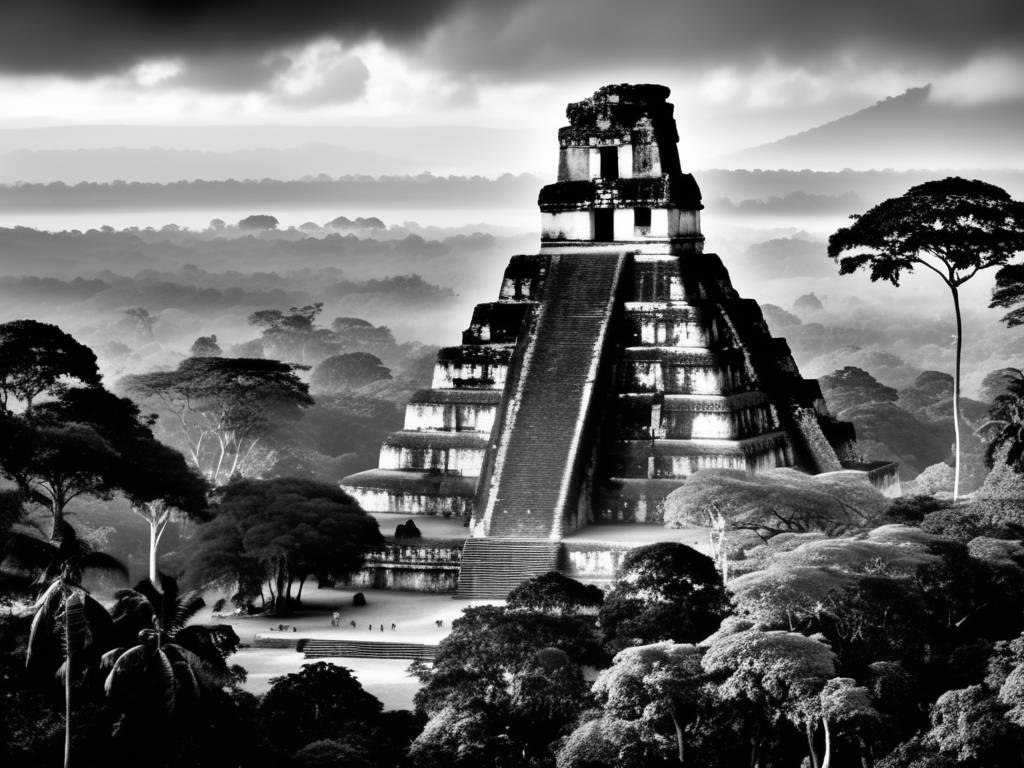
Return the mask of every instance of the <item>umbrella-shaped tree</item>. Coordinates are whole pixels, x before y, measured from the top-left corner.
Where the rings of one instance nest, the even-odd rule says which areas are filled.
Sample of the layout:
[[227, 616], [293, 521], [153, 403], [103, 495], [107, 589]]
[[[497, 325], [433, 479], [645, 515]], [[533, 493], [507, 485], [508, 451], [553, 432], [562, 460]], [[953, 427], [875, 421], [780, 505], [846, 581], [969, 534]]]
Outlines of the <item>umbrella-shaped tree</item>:
[[951, 177], [914, 186], [903, 195], [885, 200], [863, 214], [854, 216], [854, 223], [831, 234], [827, 254], [840, 262], [840, 274], [850, 274], [861, 268], [868, 268], [872, 281], [884, 280], [898, 286], [903, 275], [920, 267], [935, 273], [950, 291], [956, 323], [953, 407], [955, 446], [954, 498], [958, 495], [960, 475], [960, 400], [962, 331], [959, 288], [981, 270], [1003, 266], [1024, 248], [1024, 203], [1013, 200], [1005, 190], [982, 181]]

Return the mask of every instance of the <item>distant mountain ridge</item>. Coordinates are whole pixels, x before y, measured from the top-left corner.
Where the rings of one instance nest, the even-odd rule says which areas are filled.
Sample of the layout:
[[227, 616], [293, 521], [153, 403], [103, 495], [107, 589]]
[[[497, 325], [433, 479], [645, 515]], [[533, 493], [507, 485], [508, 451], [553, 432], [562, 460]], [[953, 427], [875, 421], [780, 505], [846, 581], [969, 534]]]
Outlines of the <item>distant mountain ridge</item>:
[[851, 114], [776, 141], [736, 152], [721, 159], [721, 166], [729, 168], [778, 168], [828, 170], [854, 169], [858, 170], [891, 168], [899, 170], [939, 168], [1024, 168], [1024, 100], [958, 105], [936, 99], [929, 84], [885, 99]]

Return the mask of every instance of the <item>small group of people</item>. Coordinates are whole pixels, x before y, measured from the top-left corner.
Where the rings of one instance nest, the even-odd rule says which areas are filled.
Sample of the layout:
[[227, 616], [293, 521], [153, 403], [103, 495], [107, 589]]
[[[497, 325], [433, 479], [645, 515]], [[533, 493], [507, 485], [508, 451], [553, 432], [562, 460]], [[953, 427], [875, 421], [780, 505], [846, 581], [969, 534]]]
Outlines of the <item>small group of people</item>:
[[[341, 616], [340, 611], [336, 610], [332, 613], [331, 626], [336, 628], [341, 626]], [[354, 629], [357, 628], [357, 624], [354, 619], [349, 621], [349, 626]], [[391, 631], [397, 631], [397, 623], [391, 623]], [[379, 631], [385, 632], [385, 624], [379, 624]], [[375, 625], [371, 623], [368, 625], [368, 629], [372, 631]]]
[[444, 624], [444, 620], [439, 619], [435, 621], [435, 626], [438, 628], [443, 628]]
[[270, 627], [271, 631], [284, 631], [297, 632], [296, 628], [292, 625], [286, 624], [280, 624], [275, 627]]

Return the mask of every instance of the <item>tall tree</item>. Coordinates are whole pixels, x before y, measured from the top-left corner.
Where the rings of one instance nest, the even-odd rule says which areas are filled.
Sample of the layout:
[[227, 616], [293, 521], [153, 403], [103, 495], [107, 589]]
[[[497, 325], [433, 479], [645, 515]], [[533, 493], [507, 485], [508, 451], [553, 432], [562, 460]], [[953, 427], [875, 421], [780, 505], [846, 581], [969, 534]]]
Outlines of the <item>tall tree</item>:
[[200, 529], [199, 542], [193, 557], [192, 576], [200, 582], [217, 580], [238, 582], [258, 590], [253, 596], [261, 595], [264, 583], [271, 595], [271, 611], [282, 614], [292, 608], [292, 582], [299, 581], [294, 603], [300, 601], [303, 584], [311, 574], [320, 578], [348, 576], [361, 567], [366, 549], [382, 542], [377, 522], [361, 510], [347, 494], [334, 486], [293, 478], [265, 480], [240, 480], [220, 490], [216, 517]]
[[748, 736], [751, 749], [751, 767], [759, 768], [764, 765], [765, 749], [771, 734], [787, 721], [808, 730], [808, 744], [812, 764], [818, 764], [811, 737], [820, 707], [818, 697], [827, 680], [835, 676], [835, 655], [824, 643], [797, 633], [751, 629], [715, 637], [702, 658], [703, 669], [717, 681], [717, 695], [726, 701], [736, 700], [748, 710]]
[[[128, 575], [123, 565], [109, 556], [94, 551], [78, 539], [73, 527], [61, 522], [57, 546], [36, 540], [35, 546], [19, 550], [40, 562], [46, 561], [38, 581], [46, 586], [36, 603], [26, 651], [26, 666], [44, 673], [56, 672], [63, 685], [65, 716], [64, 768], [71, 764], [72, 744], [72, 700], [75, 675], [82, 677], [108, 646], [112, 636], [112, 621], [104, 608], [90, 596], [81, 583], [86, 569], [96, 568]], [[26, 540], [20, 544], [32, 544]]]
[[299, 417], [303, 408], [313, 404], [306, 385], [296, 376], [294, 366], [273, 359], [196, 357], [183, 360], [175, 371], [127, 376], [122, 383], [128, 392], [165, 415], [158, 425], [171, 443], [180, 447], [192, 465], [214, 486], [222, 486], [237, 475], [250, 477], [262, 473], [257, 460], [271, 438], [277, 436], [282, 425]]
[[181, 453], [147, 435], [136, 439], [128, 446], [120, 466], [122, 476], [118, 484], [131, 505], [132, 511], [146, 521], [149, 527], [149, 581], [155, 584], [158, 579], [158, 552], [161, 539], [174, 515], [195, 520], [206, 519], [208, 510], [207, 493], [208, 486], [205, 480], [187, 464]]
[[65, 389], [65, 380], [70, 379], [87, 386], [99, 386], [100, 380], [95, 353], [56, 326], [31, 320], [19, 320], [0, 324], [0, 411], [7, 411], [12, 398], [21, 401], [30, 411], [37, 396], [45, 393], [56, 396]]
[[616, 655], [611, 667], [601, 672], [594, 684], [593, 691], [603, 706], [605, 715], [628, 721], [638, 721], [643, 730], [657, 731], [661, 722], [667, 719], [672, 725], [677, 762], [681, 765], [686, 765], [686, 725], [694, 718], [701, 699], [705, 675], [701, 665], [701, 650], [692, 645], [664, 642], [655, 644], [625, 648]]
[[840, 274], [850, 274], [863, 267], [869, 268], [872, 281], [885, 280], [898, 287], [902, 275], [920, 266], [936, 274], [950, 291], [956, 323], [953, 408], [955, 445], [954, 499], [959, 494], [961, 425], [959, 411], [963, 330], [959, 288], [981, 270], [1004, 266], [1018, 253], [1024, 250], [1024, 203], [1014, 200], [1003, 189], [981, 181], [951, 177], [914, 186], [902, 196], [885, 200], [865, 213], [854, 217], [854, 223], [831, 234], [827, 254], [840, 262]]

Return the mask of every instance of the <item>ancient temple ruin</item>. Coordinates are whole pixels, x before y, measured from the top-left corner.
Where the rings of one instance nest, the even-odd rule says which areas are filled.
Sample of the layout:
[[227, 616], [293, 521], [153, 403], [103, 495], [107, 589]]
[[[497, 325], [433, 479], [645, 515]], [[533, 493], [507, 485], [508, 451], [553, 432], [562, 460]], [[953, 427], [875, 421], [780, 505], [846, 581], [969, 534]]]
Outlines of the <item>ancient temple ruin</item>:
[[894, 465], [860, 464], [852, 425], [831, 417], [816, 381], [802, 379], [784, 340], [771, 337], [756, 301], [739, 298], [719, 257], [704, 251], [700, 227], [701, 193], [693, 176], [681, 170], [669, 88], [657, 85], [614, 85], [567, 107], [568, 125], [559, 131], [558, 181], [541, 189], [542, 236], [540, 254], [512, 256], [496, 302], [477, 305], [460, 345], [440, 350], [431, 388], [417, 393], [407, 407], [404, 429], [389, 436], [381, 449], [379, 468], [346, 477], [342, 484], [367, 510], [418, 515], [456, 515], [469, 517], [470, 534], [463, 551], [458, 594], [467, 597], [502, 597], [521, 580], [558, 567], [562, 537], [584, 526], [615, 522], [660, 523], [665, 497], [692, 473], [708, 466], [756, 471], [789, 465], [813, 473], [856, 469], [891, 492], [897, 482]]

